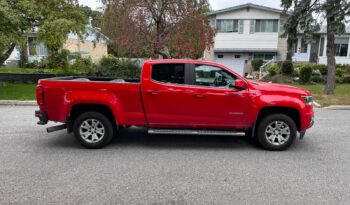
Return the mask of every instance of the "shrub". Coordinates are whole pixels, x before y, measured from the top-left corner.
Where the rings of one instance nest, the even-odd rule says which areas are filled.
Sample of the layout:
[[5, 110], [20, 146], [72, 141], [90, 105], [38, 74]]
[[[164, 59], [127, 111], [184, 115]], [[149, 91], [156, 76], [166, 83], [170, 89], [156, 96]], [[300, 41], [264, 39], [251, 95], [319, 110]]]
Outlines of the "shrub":
[[342, 83], [350, 83], [350, 75], [347, 75], [342, 78]]
[[316, 75], [314, 75], [311, 77], [311, 81], [315, 83], [324, 83], [325, 81], [325, 80], [322, 76]]
[[134, 78], [139, 77], [140, 69], [141, 69], [139, 64], [135, 61], [130, 59], [119, 59], [111, 55], [109, 55], [102, 58], [97, 66], [95, 71], [95, 75], [100, 76], [114, 76], [130, 78]]
[[263, 64], [264, 63], [262, 59], [255, 59], [251, 61], [251, 64], [254, 70], [256, 71], [260, 69], [260, 68]]
[[274, 65], [274, 66], [269, 67], [268, 71], [271, 76], [273, 76], [279, 73], [280, 71], [280, 69], [278, 65]]
[[66, 69], [69, 67], [68, 58], [70, 51], [65, 49], [61, 49], [63, 50], [56, 52], [52, 52], [47, 58], [47, 66], [50, 68], [59, 68]]
[[281, 70], [282, 74], [290, 75], [293, 74], [294, 70], [294, 67], [292, 62], [290, 61], [285, 61], [282, 63]]
[[312, 74], [312, 67], [309, 65], [305, 65], [301, 67], [300, 70], [300, 80], [302, 83], [306, 83], [310, 82]]
[[70, 71], [75, 72], [82, 74], [86, 74], [90, 72], [93, 68], [94, 65], [93, 64], [91, 57], [84, 57], [78, 56], [74, 61], [74, 63], [69, 67], [72, 69], [69, 69]]
[[335, 75], [341, 77], [343, 74], [343, 72], [342, 68], [338, 67], [337, 66], [335, 73], [337, 74]]
[[314, 64], [313, 69], [315, 70], [319, 70], [320, 71], [322, 75], [327, 75], [327, 69], [328, 71], [327, 65], [319, 64]]

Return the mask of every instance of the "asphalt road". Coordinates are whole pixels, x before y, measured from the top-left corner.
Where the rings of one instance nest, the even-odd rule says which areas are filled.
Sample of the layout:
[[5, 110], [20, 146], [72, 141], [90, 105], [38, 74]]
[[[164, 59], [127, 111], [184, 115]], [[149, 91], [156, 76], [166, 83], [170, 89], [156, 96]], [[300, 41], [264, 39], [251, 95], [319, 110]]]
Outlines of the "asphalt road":
[[72, 136], [63, 131], [47, 134], [44, 127], [36, 125], [34, 114], [35, 107], [0, 106], [0, 204], [350, 204], [350, 111], [316, 110], [316, 125], [307, 134], [303, 141], [297, 140], [292, 148], [284, 152], [269, 152], [258, 149], [252, 145], [243, 137], [203, 136], [147, 136], [142, 129], [133, 128], [123, 131], [120, 138], [103, 150], [88, 150], [81, 147]]

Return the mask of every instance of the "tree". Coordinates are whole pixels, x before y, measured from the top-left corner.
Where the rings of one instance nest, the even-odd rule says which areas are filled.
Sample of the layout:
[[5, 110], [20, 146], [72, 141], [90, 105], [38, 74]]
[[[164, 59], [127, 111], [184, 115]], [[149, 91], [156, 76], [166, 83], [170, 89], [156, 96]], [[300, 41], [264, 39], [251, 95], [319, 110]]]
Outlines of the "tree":
[[128, 56], [159, 57], [168, 58], [172, 57], [181, 58], [197, 58], [201, 57], [204, 50], [213, 44], [214, 31], [210, 26], [208, 17], [206, 14], [209, 10], [209, 4], [207, 0], [131, 0], [127, 1], [123, 0], [102, 0], [105, 6], [105, 10], [102, 27], [102, 31], [111, 39], [118, 54]]
[[[288, 47], [291, 48], [291, 43], [295, 41], [296, 39], [298, 28], [304, 31], [304, 37], [310, 42], [314, 33], [320, 29], [320, 22], [327, 21], [327, 59], [328, 63], [327, 80], [326, 86], [324, 91], [326, 95], [334, 94], [335, 82], [335, 68], [336, 64], [335, 59], [335, 47], [334, 42], [336, 34], [341, 34], [345, 32], [346, 16], [350, 14], [350, 2], [347, 0], [281, 0], [285, 12], [290, 11], [287, 21], [285, 25], [286, 34], [288, 34]], [[295, 9], [289, 11], [291, 7]]]
[[81, 8], [87, 17], [89, 17], [90, 22], [93, 27], [101, 28], [102, 23], [102, 19], [103, 13], [101, 11], [93, 10], [89, 7], [87, 6], [81, 6]]
[[37, 41], [45, 42], [45, 44], [50, 50], [55, 51], [62, 47], [63, 43], [66, 41], [68, 33], [73, 32], [81, 36], [85, 31], [85, 26], [87, 23], [87, 18], [79, 7], [77, 0], [23, 0], [19, 1], [7, 0], [0, 0], [0, 65], [2, 65], [12, 52], [15, 46], [19, 46], [25, 62], [28, 61], [27, 45], [29, 35], [34, 32], [37, 34]]

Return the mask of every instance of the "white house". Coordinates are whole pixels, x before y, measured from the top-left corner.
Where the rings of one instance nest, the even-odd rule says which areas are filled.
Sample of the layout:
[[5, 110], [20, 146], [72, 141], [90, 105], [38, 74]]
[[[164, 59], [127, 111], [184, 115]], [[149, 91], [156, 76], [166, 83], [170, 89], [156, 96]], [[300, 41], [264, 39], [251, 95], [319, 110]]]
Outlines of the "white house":
[[[322, 26], [319, 32], [315, 33], [313, 39], [311, 43], [307, 43], [301, 34], [299, 34], [298, 39], [295, 44], [294, 48], [294, 52], [293, 61], [300, 62], [315, 62], [321, 64], [327, 64], [327, 58], [326, 54], [327, 46], [327, 37], [326, 26]], [[350, 64], [350, 52], [349, 48], [350, 32], [350, 28], [346, 28], [346, 32], [342, 35], [335, 35], [335, 46], [336, 64]]]
[[256, 59], [262, 59], [266, 61], [273, 59], [285, 60], [287, 52], [287, 40], [280, 37], [283, 32], [284, 21], [285, 17], [282, 13], [282, 10], [248, 3], [246, 4], [215, 11], [209, 13], [211, 20], [211, 25], [217, 29], [217, 33], [214, 40], [214, 47], [209, 49], [204, 53], [204, 59], [218, 62], [232, 69], [241, 74], [251, 71], [251, 60]]
[[[284, 31], [284, 24], [286, 17], [281, 10], [249, 3], [208, 13], [211, 19], [211, 24], [217, 31], [214, 41], [214, 46], [204, 52], [204, 59], [218, 62], [234, 70], [242, 75], [251, 71], [251, 60], [256, 59], [262, 59], [266, 62], [274, 58], [276, 60], [285, 60], [287, 56], [287, 38], [282, 38], [281, 35]], [[313, 40], [309, 44], [303, 37], [302, 31], [298, 34], [298, 38], [293, 47], [294, 52], [292, 60], [296, 62], [309, 62], [323, 64], [327, 64], [326, 48], [327, 44], [326, 26], [323, 26], [320, 31], [314, 34]], [[336, 64], [350, 64], [350, 52], [349, 48], [350, 34], [350, 28], [347, 28], [345, 34], [336, 36], [335, 41]]]

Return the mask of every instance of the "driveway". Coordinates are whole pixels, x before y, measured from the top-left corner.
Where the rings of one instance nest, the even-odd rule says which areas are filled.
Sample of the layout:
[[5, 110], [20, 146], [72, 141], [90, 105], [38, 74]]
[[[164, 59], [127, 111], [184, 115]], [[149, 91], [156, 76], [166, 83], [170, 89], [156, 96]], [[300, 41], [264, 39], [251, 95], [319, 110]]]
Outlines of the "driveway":
[[306, 135], [304, 141], [297, 140], [289, 150], [284, 152], [272, 152], [264, 151], [253, 146], [243, 137], [213, 136], [148, 136], [142, 128], [132, 128], [122, 131], [120, 138], [103, 150], [88, 150], [81, 147], [72, 136], [63, 131], [56, 132], [49, 134], [45, 132], [45, 126], [38, 126], [34, 117], [35, 106], [0, 106], [0, 204], [119, 204], [348, 204], [350, 200], [350, 111], [316, 110], [316, 124]]

